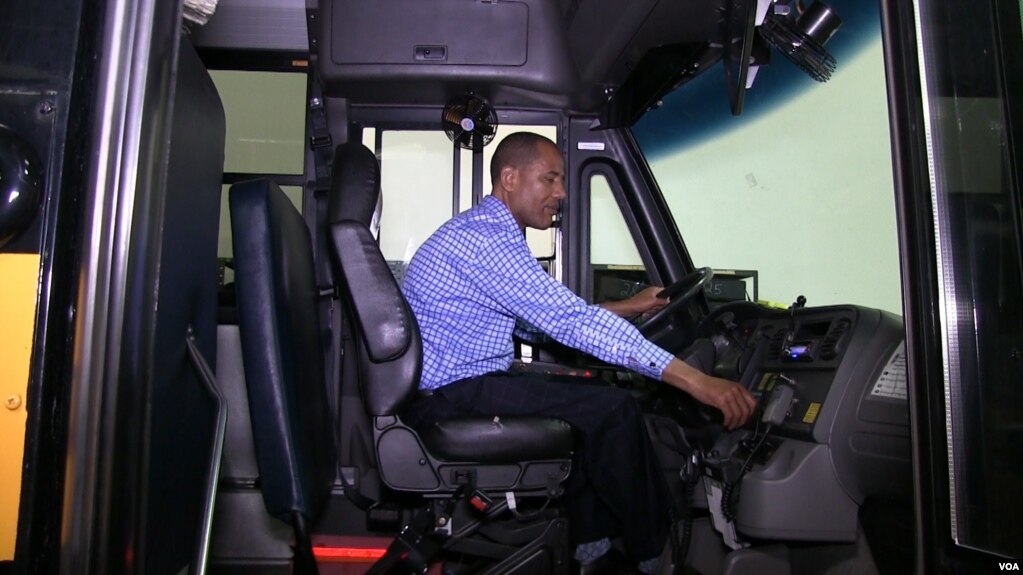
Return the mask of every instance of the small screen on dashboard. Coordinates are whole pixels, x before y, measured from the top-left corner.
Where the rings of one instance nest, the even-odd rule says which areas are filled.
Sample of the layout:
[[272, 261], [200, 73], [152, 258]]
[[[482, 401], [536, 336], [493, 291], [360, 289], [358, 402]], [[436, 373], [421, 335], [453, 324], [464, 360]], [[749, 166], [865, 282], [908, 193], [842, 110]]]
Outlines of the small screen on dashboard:
[[798, 359], [803, 357], [807, 355], [809, 351], [809, 344], [793, 344], [788, 347], [787, 351], [790, 358], [794, 359]]

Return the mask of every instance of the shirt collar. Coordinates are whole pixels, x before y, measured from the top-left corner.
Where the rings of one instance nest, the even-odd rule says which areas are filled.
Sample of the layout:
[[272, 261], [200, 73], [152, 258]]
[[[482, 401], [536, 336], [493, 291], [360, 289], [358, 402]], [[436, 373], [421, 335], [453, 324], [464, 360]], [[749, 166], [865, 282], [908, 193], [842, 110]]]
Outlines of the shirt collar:
[[491, 195], [484, 197], [480, 204], [481, 209], [490, 216], [498, 223], [502, 225], [516, 230], [520, 230], [519, 225], [507, 206], [499, 199]]

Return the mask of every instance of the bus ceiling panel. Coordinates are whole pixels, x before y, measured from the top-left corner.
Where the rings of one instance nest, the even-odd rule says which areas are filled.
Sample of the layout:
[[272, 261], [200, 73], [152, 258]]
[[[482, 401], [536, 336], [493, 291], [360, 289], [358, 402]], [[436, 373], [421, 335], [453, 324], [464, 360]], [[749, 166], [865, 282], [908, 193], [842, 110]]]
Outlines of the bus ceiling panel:
[[464, 0], [434, 0], [420, 3], [400, 0], [321, 0], [320, 5], [323, 23], [320, 68], [328, 94], [348, 97], [355, 103], [377, 104], [402, 103], [413, 98], [417, 103], [439, 105], [468, 88], [482, 92], [486, 88], [493, 93], [484, 95], [499, 101], [498, 91], [509, 104], [543, 101], [543, 95], [568, 96], [578, 89], [577, 73], [565, 37], [560, 9], [555, 0], [506, 0], [499, 2], [468, 2]]
[[329, 95], [345, 96], [357, 104], [402, 104], [439, 105], [471, 88], [498, 106], [554, 108], [593, 114], [606, 104], [607, 96], [626, 81], [649, 52], [664, 45], [705, 46], [720, 41], [723, 0], [709, 2], [690, 0], [635, 0], [627, 3], [616, 0], [505, 0], [497, 1], [434, 0], [425, 4], [403, 0], [320, 0], [322, 31], [320, 67]]
[[617, 0], [591, 0], [587, 2], [571, 2], [565, 16], [568, 39], [583, 85], [599, 84], [616, 85], [621, 84], [650, 49], [663, 45], [716, 42], [721, 33], [721, 21], [724, 10], [724, 0], [635, 0], [628, 2]]
[[357, 105], [440, 105], [472, 89], [500, 107], [555, 109], [594, 114], [605, 104], [608, 95], [624, 84], [650, 51], [665, 45], [705, 46], [720, 41], [720, 22], [724, 0], [633, 0], [627, 3], [616, 0], [431, 0], [427, 3], [405, 0], [221, 0], [208, 24], [193, 31], [194, 44], [205, 54], [212, 49], [229, 50], [307, 52], [308, 46], [306, 4], [319, 2], [319, 63], [328, 96], [346, 97]]
[[633, 68], [629, 76], [608, 95], [607, 101], [600, 115], [600, 128], [631, 127], [647, 111], [658, 106], [661, 98], [708, 68], [719, 56], [720, 50], [709, 48], [703, 43], [665, 45], [650, 49]]
[[200, 49], [210, 48], [301, 52], [308, 53], [308, 38], [305, 0], [219, 0], [215, 10], [204, 27], [195, 26], [191, 37], [195, 46]]

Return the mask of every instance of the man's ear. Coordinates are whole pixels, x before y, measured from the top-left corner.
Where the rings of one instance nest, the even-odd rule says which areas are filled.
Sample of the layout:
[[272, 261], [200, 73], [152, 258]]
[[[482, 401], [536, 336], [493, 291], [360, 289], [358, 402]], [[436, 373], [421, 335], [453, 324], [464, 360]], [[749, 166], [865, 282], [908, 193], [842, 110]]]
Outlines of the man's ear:
[[514, 190], [518, 187], [519, 174], [519, 170], [511, 166], [506, 166], [501, 169], [500, 180], [502, 187], [507, 190]]

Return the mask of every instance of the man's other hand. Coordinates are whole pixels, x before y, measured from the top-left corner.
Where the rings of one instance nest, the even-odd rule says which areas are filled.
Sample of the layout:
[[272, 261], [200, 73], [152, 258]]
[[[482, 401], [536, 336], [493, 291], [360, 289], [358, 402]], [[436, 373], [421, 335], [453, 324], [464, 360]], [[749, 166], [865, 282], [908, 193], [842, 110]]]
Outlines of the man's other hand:
[[738, 428], [746, 422], [756, 409], [756, 400], [750, 392], [738, 383], [705, 374], [675, 358], [664, 371], [662, 378], [665, 382], [686, 392], [702, 403], [719, 409], [724, 417], [724, 426], [730, 430]]
[[621, 317], [630, 317], [640, 315], [647, 315], [657, 311], [669, 303], [669, 300], [657, 297], [657, 296], [664, 288], [657, 286], [654, 286], [644, 289], [630, 298], [624, 300], [609, 302], [605, 302], [599, 305]]
[[704, 375], [698, 382], [690, 393], [696, 399], [702, 403], [712, 406], [720, 410], [724, 417], [724, 426], [730, 430], [741, 427], [755, 411], [756, 401], [750, 392], [738, 383], [720, 378]]

